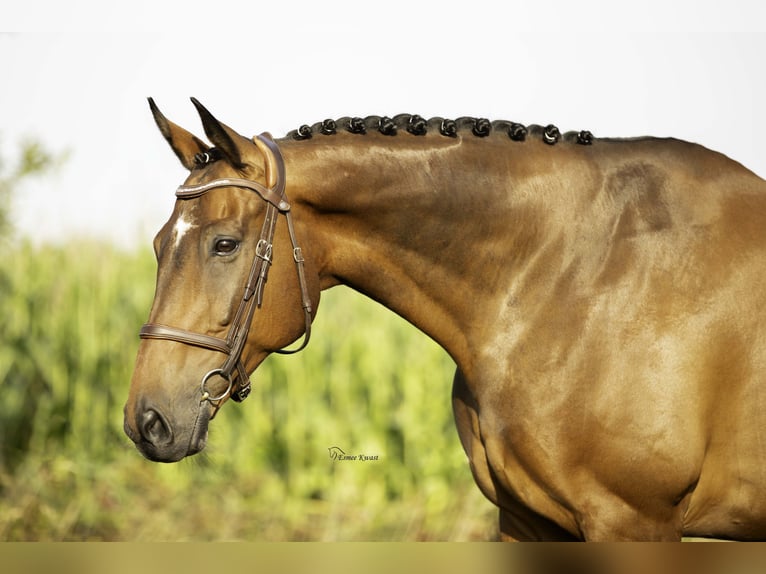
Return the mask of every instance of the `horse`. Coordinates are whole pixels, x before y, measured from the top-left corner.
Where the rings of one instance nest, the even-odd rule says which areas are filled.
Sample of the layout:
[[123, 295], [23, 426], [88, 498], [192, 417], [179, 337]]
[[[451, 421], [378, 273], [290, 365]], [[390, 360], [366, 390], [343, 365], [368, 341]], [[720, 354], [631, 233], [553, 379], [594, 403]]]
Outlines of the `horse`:
[[150, 108], [158, 128], [190, 175], [178, 189], [173, 213], [153, 240], [158, 264], [155, 298], [141, 338], [124, 414], [124, 430], [144, 456], [154, 461], [173, 462], [204, 449], [211, 419], [226, 401], [246, 398], [252, 373], [271, 354], [309, 336], [322, 291], [341, 283], [383, 304], [436, 341], [456, 363], [451, 399], [458, 433], [478, 488], [499, 510], [498, 531], [501, 540], [678, 540], [685, 536], [751, 540], [766, 537], [766, 288], [766, 183], [742, 165], [702, 146], [670, 138], [600, 138], [586, 131], [562, 133], [555, 127], [469, 117], [428, 119], [415, 115], [348, 117], [305, 125], [276, 140], [268, 132], [249, 139], [221, 122], [193, 97], [209, 144], [167, 119], [150, 97]]

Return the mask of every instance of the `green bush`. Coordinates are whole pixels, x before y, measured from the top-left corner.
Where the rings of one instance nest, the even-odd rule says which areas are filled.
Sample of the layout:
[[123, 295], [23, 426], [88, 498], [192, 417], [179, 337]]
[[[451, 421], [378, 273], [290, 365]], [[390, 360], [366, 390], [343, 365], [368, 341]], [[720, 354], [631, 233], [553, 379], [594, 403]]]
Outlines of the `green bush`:
[[[494, 530], [494, 510], [475, 488], [454, 427], [450, 402], [453, 362], [437, 345], [389, 311], [343, 287], [325, 291], [310, 346], [295, 357], [272, 356], [253, 374], [254, 393], [243, 404], [227, 403], [211, 425], [209, 445], [204, 453], [170, 466], [145, 461], [122, 432], [122, 412], [138, 342], [137, 331], [147, 317], [153, 294], [155, 265], [149, 249], [131, 253], [93, 242], [72, 242], [63, 246], [34, 247], [27, 243], [18, 244], [0, 264], [0, 376], [4, 400], [0, 402], [0, 540], [223, 540], [349, 540], [488, 539]], [[332, 460], [329, 449], [337, 446], [349, 455], [367, 455], [378, 460]]]

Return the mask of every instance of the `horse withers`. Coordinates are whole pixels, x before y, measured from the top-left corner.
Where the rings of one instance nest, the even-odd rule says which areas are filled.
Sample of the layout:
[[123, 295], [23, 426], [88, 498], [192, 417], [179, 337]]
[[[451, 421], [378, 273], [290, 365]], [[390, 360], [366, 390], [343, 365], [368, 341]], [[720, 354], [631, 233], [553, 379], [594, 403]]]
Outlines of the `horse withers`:
[[738, 163], [697, 145], [671, 139], [602, 139], [585, 132], [562, 134], [555, 128], [473, 118], [444, 119], [415, 116], [348, 118], [305, 126], [276, 141], [267, 134], [248, 139], [223, 124], [194, 99], [211, 146], [166, 119], [151, 101], [156, 124], [188, 172], [171, 216], [154, 240], [158, 269], [155, 299], [142, 337], [125, 412], [125, 432], [152, 461], [175, 461], [204, 449], [210, 419], [229, 398], [241, 400], [248, 394], [248, 377], [266, 357], [308, 334], [323, 289], [342, 283], [384, 304], [438, 342], [457, 363], [452, 400], [458, 432], [480, 490], [499, 507], [501, 536], [509, 539], [676, 540], [686, 535], [746, 539], [766, 538], [766, 408], [764, 321], [766, 270], [766, 183]]

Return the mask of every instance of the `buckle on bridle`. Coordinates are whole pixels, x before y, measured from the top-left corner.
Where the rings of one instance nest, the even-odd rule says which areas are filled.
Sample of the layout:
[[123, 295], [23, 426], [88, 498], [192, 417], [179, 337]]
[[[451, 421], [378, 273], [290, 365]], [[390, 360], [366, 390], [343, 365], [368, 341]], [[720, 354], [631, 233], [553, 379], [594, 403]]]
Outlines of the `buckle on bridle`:
[[236, 391], [231, 394], [231, 398], [236, 402], [241, 402], [245, 400], [250, 394], [252, 389], [250, 381], [248, 380], [246, 385], [243, 386]]
[[256, 256], [270, 264], [272, 261], [272, 257], [273, 245], [264, 239], [260, 239], [256, 246]]

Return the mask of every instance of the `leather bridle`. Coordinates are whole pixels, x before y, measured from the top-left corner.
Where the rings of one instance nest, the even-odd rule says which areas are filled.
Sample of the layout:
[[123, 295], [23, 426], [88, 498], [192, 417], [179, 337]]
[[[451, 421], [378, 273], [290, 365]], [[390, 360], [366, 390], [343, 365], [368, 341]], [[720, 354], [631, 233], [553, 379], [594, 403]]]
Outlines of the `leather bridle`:
[[[198, 185], [180, 186], [175, 193], [180, 200], [198, 198], [213, 189], [224, 187], [237, 187], [247, 189], [254, 192], [267, 203], [266, 214], [249, 274], [239, 306], [225, 339], [156, 323], [147, 323], [140, 329], [140, 338], [170, 340], [223, 353], [228, 357], [221, 366], [210, 371], [202, 377], [200, 388], [202, 395], [201, 402], [209, 401], [217, 410], [227, 395], [239, 403], [250, 394], [251, 386], [248, 374], [241, 358], [256, 308], [261, 306], [264, 288], [272, 261], [273, 239], [279, 214], [285, 214], [298, 277], [305, 319], [305, 332], [302, 344], [297, 348], [289, 350], [282, 349], [271, 351], [282, 354], [296, 353], [306, 347], [310, 339], [312, 316], [312, 308], [305, 277], [303, 253], [297, 243], [289, 204], [285, 194], [285, 167], [282, 155], [277, 145], [267, 132], [253, 138], [254, 143], [264, 153], [266, 186], [251, 180], [236, 178], [222, 178]], [[206, 388], [207, 381], [216, 376], [223, 378], [229, 384], [223, 393], [212, 395]], [[235, 390], [233, 375], [235, 369], [238, 376], [237, 387]]]

